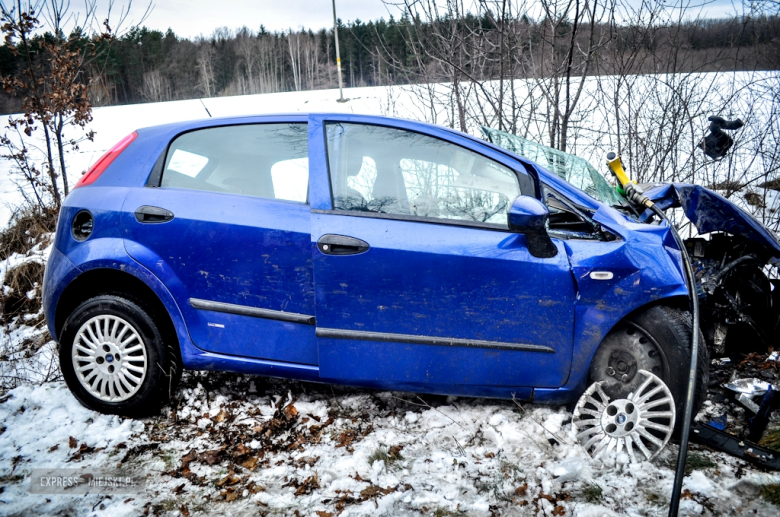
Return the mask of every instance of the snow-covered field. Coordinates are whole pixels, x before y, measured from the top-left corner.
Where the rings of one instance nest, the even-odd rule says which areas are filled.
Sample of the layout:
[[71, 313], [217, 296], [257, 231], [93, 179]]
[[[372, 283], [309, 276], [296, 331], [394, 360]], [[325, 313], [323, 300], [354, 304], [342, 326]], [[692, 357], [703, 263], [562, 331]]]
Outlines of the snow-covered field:
[[[216, 373], [186, 373], [173, 405], [157, 417], [139, 421], [102, 415], [81, 407], [61, 381], [19, 386], [0, 397], [0, 515], [291, 515], [324, 517], [334, 515], [574, 515], [600, 517], [612, 515], [666, 515], [677, 448], [670, 445], [654, 463], [631, 464], [622, 456], [603, 462], [591, 459], [575, 442], [567, 408], [474, 399], [433, 397], [361, 390]], [[107, 149], [136, 128], [189, 119], [235, 115], [273, 112], [344, 111], [424, 119], [412, 97], [397, 87], [349, 89], [349, 103], [338, 103], [336, 90], [220, 98], [94, 109], [95, 141], [82, 143], [80, 152], [68, 156], [71, 184]], [[780, 482], [780, 475], [763, 473], [727, 455], [705, 451], [694, 445], [691, 449], [697, 467], [685, 478], [682, 515], [780, 515], [780, 510], [758, 497], [762, 486]], [[147, 487], [142, 493], [110, 496], [37, 495], [28, 493], [31, 468], [111, 468], [119, 466], [146, 475]], [[14, 363], [36, 382], [56, 377], [55, 344], [48, 340], [39, 316], [32, 315], [27, 323], [11, 331], [0, 329], [2, 375], [12, 375], [8, 353], [20, 359]], [[21, 196], [8, 175], [8, 163], [0, 163], [0, 226], [4, 225]], [[43, 244], [26, 256], [13, 255], [0, 265], [0, 276], [23, 261], [45, 261], [48, 251]], [[721, 415], [727, 406], [708, 401], [700, 418]]]
[[[273, 113], [344, 112], [399, 117], [446, 125], [455, 125], [450, 86], [445, 84], [428, 85], [349, 88], [343, 94], [349, 101], [340, 104], [338, 90], [322, 90], [211, 98], [121, 106], [100, 107], [93, 110], [94, 121], [88, 127], [96, 132], [94, 141], [81, 141], [78, 151], [66, 153], [70, 186], [108, 149], [135, 129], [179, 121], [218, 117]], [[700, 155], [699, 151], [688, 148], [687, 139], [699, 140], [706, 133], [708, 115], [717, 114], [733, 118], [742, 117], [748, 125], [734, 135], [739, 149], [742, 140], [761, 140], [760, 156], [773, 156], [769, 149], [776, 146], [780, 136], [777, 95], [774, 89], [780, 78], [780, 71], [760, 72], [708, 73], [675, 76], [655, 75], [631, 77], [633, 95], [643, 90], [641, 119], [635, 121], [639, 135], [652, 141], [669, 137], [655, 126], [666, 116], [667, 102], [680, 93], [668, 89], [672, 86], [702, 91], [690, 95], [693, 135], [684, 135], [678, 159], [681, 165], [692, 152]], [[605, 95], [610, 99], [618, 85], [613, 77], [586, 78], [580, 110], [573, 115], [569, 150], [601, 168], [607, 152], [617, 147], [616, 136], [605, 130], [614, 115], [611, 101], [601, 106], [598, 101]], [[763, 174], [763, 166], [776, 167], [772, 159], [765, 163], [752, 152], [737, 157], [733, 151], [728, 165], [711, 162], [701, 169], [701, 158], [695, 182], [716, 183], [726, 171], [731, 170], [731, 179], [744, 183]], [[516, 83], [517, 96], [522, 102], [520, 110], [522, 119], [530, 105], [534, 104], [533, 115], [529, 112], [524, 137], [544, 143], [548, 140], [544, 106], [539, 104], [532, 80], [525, 84], [521, 81]], [[780, 203], [775, 191], [755, 188], [755, 180], [750, 188], [737, 196], [741, 205], [762, 219], [768, 217], [774, 219]], [[22, 197], [13, 179], [11, 162], [0, 159], [0, 227], [6, 224], [14, 207], [20, 204]], [[44, 144], [39, 130], [28, 143], [33, 161], [42, 169]], [[469, 131], [479, 137], [479, 124], [491, 125], [490, 115], [486, 114], [479, 119], [468, 119]], [[485, 111], [477, 107], [486, 101], [473, 92], [467, 101], [476, 113]], [[741, 197], [749, 191], [758, 195], [763, 201], [752, 207]], [[82, 139], [85, 132], [66, 127], [66, 139]], [[5, 132], [8, 116], [0, 116], [0, 133]], [[495, 89], [499, 82], [487, 82], [486, 89]], [[742, 176], [746, 170], [751, 177]]]

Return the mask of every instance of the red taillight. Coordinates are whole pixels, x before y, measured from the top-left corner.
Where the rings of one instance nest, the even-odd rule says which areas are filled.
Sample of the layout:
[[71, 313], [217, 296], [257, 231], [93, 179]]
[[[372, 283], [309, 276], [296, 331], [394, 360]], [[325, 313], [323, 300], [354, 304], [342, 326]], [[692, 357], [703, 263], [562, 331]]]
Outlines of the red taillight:
[[134, 141], [138, 135], [135, 131], [124, 138], [104, 154], [81, 178], [73, 188], [89, 185], [95, 181], [121, 153]]

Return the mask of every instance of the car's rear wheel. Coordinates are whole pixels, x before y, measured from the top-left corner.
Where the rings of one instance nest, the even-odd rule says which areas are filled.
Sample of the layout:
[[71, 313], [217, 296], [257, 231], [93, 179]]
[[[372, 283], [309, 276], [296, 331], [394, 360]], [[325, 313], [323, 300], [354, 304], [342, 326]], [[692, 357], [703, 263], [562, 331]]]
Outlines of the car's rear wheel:
[[90, 299], [80, 304], [67, 320], [61, 333], [59, 357], [61, 368], [67, 385], [79, 401], [87, 407], [105, 413], [138, 416], [154, 413], [166, 402], [179, 377], [181, 368], [176, 358], [164, 344], [162, 336], [154, 320], [140, 304], [120, 296], [102, 295]]
[[[603, 382], [602, 388], [610, 399], [625, 399], [640, 387], [645, 378], [638, 371], [644, 370], [652, 373], [662, 380], [672, 394], [676, 413], [674, 434], [678, 436], [682, 426], [686, 392], [690, 368], [692, 325], [690, 312], [662, 305], [656, 305], [632, 315], [621, 322], [607, 335], [594, 356], [590, 369], [590, 383]], [[709, 351], [699, 330], [696, 390], [694, 394], [694, 415], [698, 412], [704, 401], [709, 380]]]

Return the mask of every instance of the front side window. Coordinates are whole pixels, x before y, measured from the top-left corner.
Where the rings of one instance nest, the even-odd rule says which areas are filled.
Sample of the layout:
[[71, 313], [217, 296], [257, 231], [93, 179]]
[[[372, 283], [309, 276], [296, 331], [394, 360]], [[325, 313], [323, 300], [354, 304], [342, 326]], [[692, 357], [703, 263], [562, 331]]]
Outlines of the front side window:
[[202, 129], [183, 134], [170, 143], [160, 186], [228, 193], [271, 199], [276, 199], [306, 203], [308, 191], [308, 142], [307, 125], [303, 123], [283, 123], [230, 126]]
[[326, 124], [329, 163], [334, 209], [372, 212], [496, 224], [507, 227], [507, 208], [521, 192], [515, 172], [501, 164], [449, 142], [410, 131], [371, 125], [343, 123]]

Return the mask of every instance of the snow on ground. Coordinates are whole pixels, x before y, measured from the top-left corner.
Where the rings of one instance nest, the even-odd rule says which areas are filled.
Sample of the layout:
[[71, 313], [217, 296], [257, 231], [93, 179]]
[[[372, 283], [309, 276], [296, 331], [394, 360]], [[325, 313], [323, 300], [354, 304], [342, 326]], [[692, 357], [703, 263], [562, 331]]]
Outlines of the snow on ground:
[[[170, 515], [304, 515], [308, 516], [499, 515], [568, 515], [602, 517], [616, 515], [665, 515], [673, 481], [673, 465], [678, 450], [671, 445], [654, 463], [629, 464], [624, 456], [605, 463], [590, 458], [574, 441], [566, 408], [515, 404], [511, 401], [480, 400], [370, 391], [218, 373], [186, 373], [174, 405], [158, 417], [137, 420], [101, 415], [79, 406], [62, 382], [13, 389], [0, 402], [0, 512], [4, 515], [138, 515], [144, 513]], [[681, 515], [771, 515], [779, 512], [757, 496], [762, 484], [780, 481], [779, 475], [759, 473], [725, 454], [707, 453], [713, 465], [686, 476]], [[128, 471], [140, 471], [149, 481], [144, 493], [108, 496], [29, 495], [29, 469], [40, 467], [105, 468], [120, 465]], [[695, 445], [690, 453], [702, 457]]]

